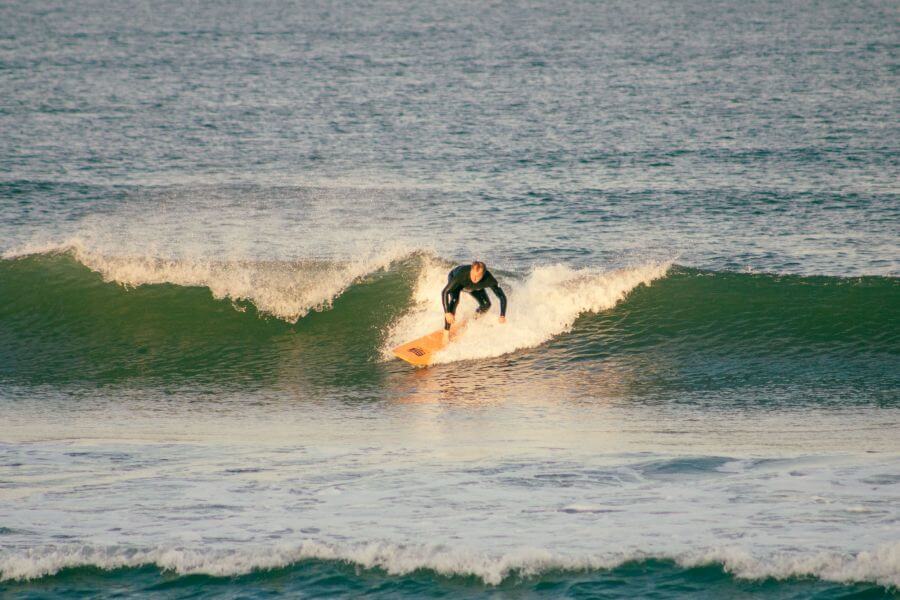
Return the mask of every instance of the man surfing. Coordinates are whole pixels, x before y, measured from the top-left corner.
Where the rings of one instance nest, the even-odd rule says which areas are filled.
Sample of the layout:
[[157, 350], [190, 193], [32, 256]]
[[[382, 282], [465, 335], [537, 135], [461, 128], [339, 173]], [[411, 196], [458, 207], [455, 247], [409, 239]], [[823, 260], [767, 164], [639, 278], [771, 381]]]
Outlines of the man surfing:
[[491, 308], [491, 302], [485, 290], [489, 287], [500, 301], [500, 312], [499, 323], [505, 323], [507, 299], [505, 294], [494, 277], [486, 268], [484, 262], [475, 261], [470, 265], [460, 265], [451, 270], [448, 275], [448, 281], [441, 294], [445, 321], [445, 338], [455, 320], [455, 314], [461, 291], [465, 290], [475, 298], [479, 305], [476, 313], [483, 314]]
[[[455, 313], [460, 297], [460, 293], [464, 290], [470, 293], [480, 305], [477, 311], [480, 316], [490, 309], [491, 303], [485, 290], [490, 287], [500, 301], [500, 323], [505, 323], [505, 317], [507, 298], [494, 277], [486, 268], [483, 262], [476, 261], [469, 265], [462, 265], [450, 270], [447, 283], [442, 292], [442, 303], [444, 311], [444, 328], [434, 331], [414, 340], [402, 344], [392, 349], [393, 355], [417, 367], [426, 367], [432, 364], [436, 353], [445, 348], [450, 341], [451, 327], [455, 320]], [[460, 333], [461, 322], [456, 329], [454, 335]]]

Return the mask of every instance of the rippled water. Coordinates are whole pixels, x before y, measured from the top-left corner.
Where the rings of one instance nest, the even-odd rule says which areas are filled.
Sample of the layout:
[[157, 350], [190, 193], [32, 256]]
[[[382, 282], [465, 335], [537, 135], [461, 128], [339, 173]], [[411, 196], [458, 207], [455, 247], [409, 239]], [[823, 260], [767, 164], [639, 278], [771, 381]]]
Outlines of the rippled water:
[[[18, 596], [259, 597], [268, 595], [422, 597], [892, 597], [900, 584], [900, 403], [900, 227], [897, 5], [891, 2], [603, 3], [304, 3], [7, 3], [0, 12], [0, 593]], [[439, 294], [451, 266], [474, 258], [485, 260], [509, 295], [508, 323], [481, 318], [428, 369], [416, 371], [391, 357], [390, 347], [441, 326]], [[476, 304], [464, 296], [460, 314], [470, 315]]]

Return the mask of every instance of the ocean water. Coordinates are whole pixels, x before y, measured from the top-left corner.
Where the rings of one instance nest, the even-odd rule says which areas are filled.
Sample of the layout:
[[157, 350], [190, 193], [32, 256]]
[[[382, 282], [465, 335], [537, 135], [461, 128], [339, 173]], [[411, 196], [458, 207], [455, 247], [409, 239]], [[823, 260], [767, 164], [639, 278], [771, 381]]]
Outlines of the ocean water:
[[[385, 2], [25, 2], [0, 2], [0, 596], [7, 598], [431, 597], [476, 598], [894, 598], [900, 591], [900, 14], [897, 2]], [[392, 359], [390, 347], [441, 326], [439, 295], [449, 267], [476, 258], [486, 261], [510, 297], [507, 323], [480, 318], [426, 370]], [[472, 315], [476, 302], [464, 296], [460, 314]]]

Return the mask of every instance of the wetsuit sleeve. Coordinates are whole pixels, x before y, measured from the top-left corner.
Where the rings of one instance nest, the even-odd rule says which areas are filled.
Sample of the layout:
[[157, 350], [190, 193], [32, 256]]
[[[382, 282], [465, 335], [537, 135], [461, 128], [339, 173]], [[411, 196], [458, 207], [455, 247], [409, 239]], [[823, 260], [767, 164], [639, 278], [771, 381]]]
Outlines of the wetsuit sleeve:
[[500, 315], [505, 317], [506, 313], [507, 303], [507, 298], [505, 294], [499, 284], [495, 284], [490, 288], [500, 301]]
[[450, 312], [454, 312], [455, 306], [451, 306], [451, 304], [456, 304], [451, 301], [451, 295], [458, 295], [459, 291], [454, 278], [450, 278], [441, 293], [442, 305], [445, 313]]

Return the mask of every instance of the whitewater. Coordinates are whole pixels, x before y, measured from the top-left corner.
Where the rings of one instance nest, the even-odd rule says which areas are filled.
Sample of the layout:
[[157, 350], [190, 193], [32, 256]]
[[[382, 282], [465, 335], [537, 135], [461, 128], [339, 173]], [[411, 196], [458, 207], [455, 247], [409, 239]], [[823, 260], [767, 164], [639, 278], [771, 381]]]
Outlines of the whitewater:
[[[790, 435], [807, 451], [789, 458], [774, 452], [766, 436], [774, 421], [751, 415], [732, 428], [708, 416], [694, 430], [720, 429], [720, 439], [708, 443], [702, 456], [679, 456], [668, 443], [646, 452], [648, 441], [665, 434], [648, 410], [606, 409], [604, 430], [584, 424], [583, 410], [564, 410], [542, 393], [529, 398], [528, 406], [475, 405], [464, 396], [460, 403], [439, 407], [426, 403], [410, 411], [409, 398], [372, 423], [353, 425], [353, 410], [316, 406], [315, 414], [302, 415], [282, 405], [267, 415], [244, 406], [224, 410], [215, 431], [203, 432], [196, 423], [177, 426], [191, 413], [143, 416], [140, 424], [116, 422], [117, 440], [87, 414], [65, 424], [66, 431], [78, 432], [79, 442], [39, 442], [59, 435], [52, 429], [26, 431], [27, 445], [3, 444], [4, 476], [4, 506], [15, 500], [16, 512], [4, 514], [4, 538], [20, 542], [0, 555], [5, 580], [35, 579], [79, 566], [117, 569], [148, 564], [180, 574], [236, 575], [281, 568], [310, 559], [346, 562], [400, 576], [424, 568], [445, 576], [474, 576], [491, 586], [511, 577], [534, 577], [546, 572], [609, 569], [629, 561], [664, 558], [684, 566], [718, 564], [736, 577], [749, 579], [813, 577], [835, 582], [869, 582], [896, 587], [899, 548], [895, 536], [897, 469], [892, 456], [877, 452], [863, 462], [850, 454], [837, 455], [820, 439], [824, 431], [867, 421], [867, 414], [780, 418], [780, 435]], [[508, 422], [515, 414], [520, 423], [497, 441], [478, 444], [487, 426], [472, 424], [472, 411], [483, 421]], [[860, 449], [891, 447], [890, 428], [875, 428]], [[41, 523], [53, 523], [57, 534], [51, 544], [27, 542]], [[700, 417], [695, 411], [666, 410], [672, 421]], [[524, 413], [543, 416], [543, 426], [522, 427]], [[344, 420], [344, 433], [324, 432], [331, 418]], [[749, 453], [760, 458], [717, 457], [708, 446], [734, 454]], [[115, 422], [128, 415], [95, 407]], [[421, 541], [422, 527], [429, 528], [428, 543]], [[73, 478], [92, 481], [73, 488]], [[185, 444], [185, 435], [204, 444]], [[76, 509], [89, 500], [90, 511]]]

